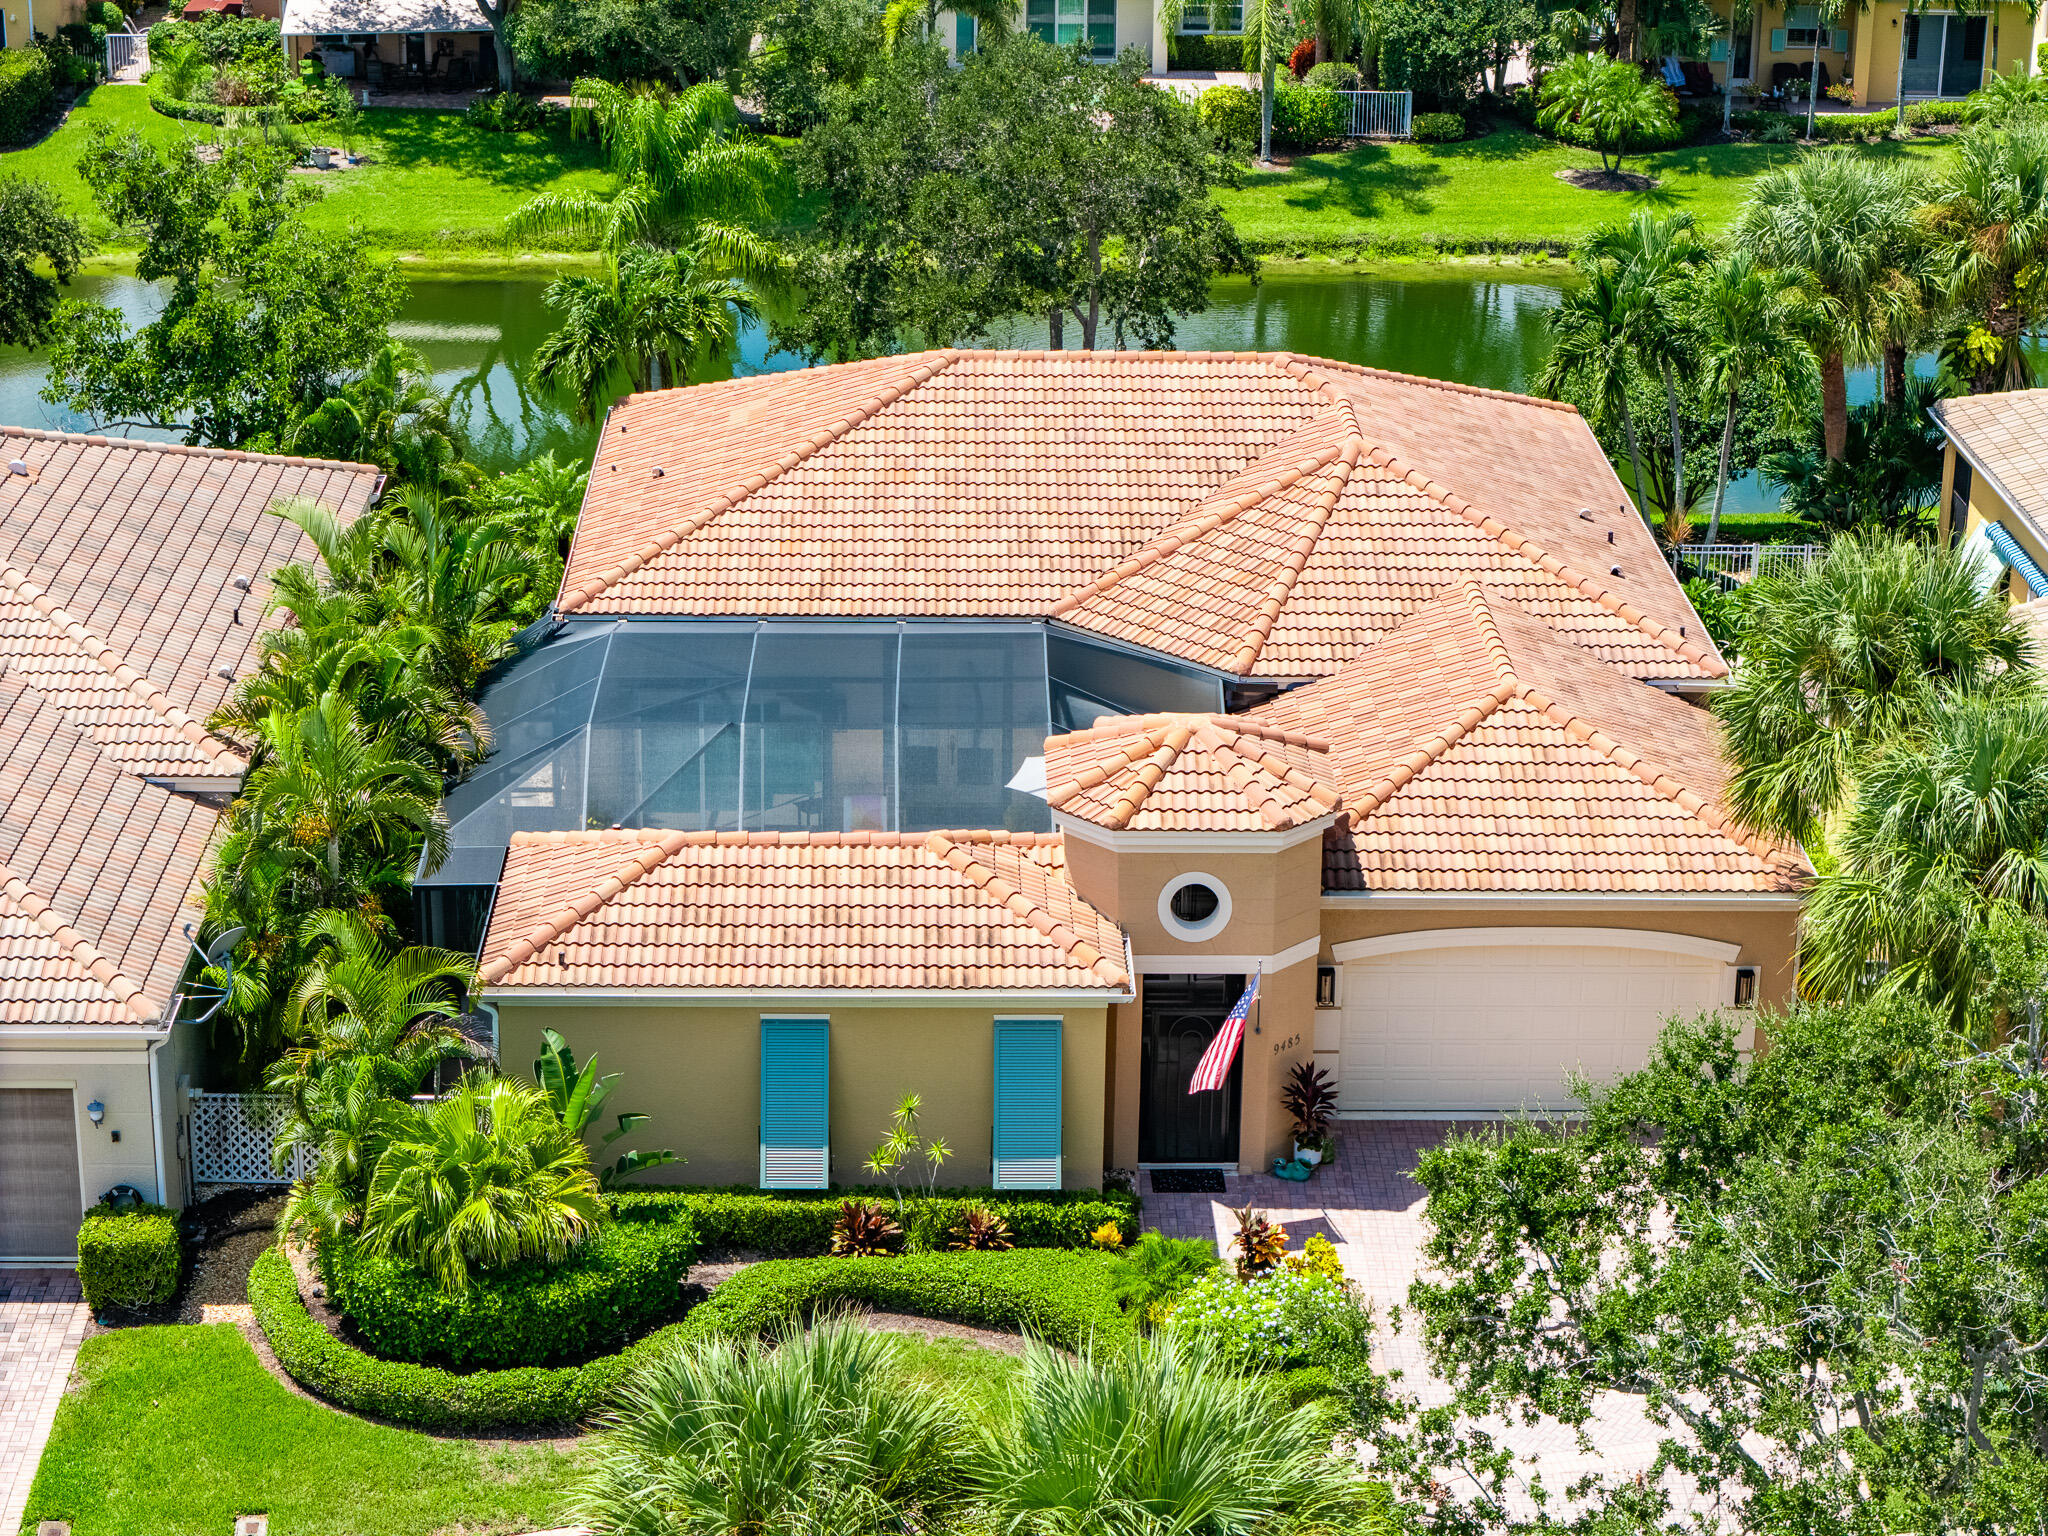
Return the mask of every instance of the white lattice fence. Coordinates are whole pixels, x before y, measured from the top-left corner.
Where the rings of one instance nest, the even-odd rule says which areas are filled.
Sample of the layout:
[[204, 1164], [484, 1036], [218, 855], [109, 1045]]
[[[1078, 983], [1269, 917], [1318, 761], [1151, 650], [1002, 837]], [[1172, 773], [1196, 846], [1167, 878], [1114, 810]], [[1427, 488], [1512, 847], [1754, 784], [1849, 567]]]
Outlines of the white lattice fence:
[[298, 1149], [288, 1170], [280, 1173], [271, 1162], [273, 1145], [288, 1116], [289, 1099], [283, 1094], [193, 1092], [190, 1096], [190, 1135], [195, 1183], [284, 1184], [312, 1172], [313, 1158], [309, 1149]]

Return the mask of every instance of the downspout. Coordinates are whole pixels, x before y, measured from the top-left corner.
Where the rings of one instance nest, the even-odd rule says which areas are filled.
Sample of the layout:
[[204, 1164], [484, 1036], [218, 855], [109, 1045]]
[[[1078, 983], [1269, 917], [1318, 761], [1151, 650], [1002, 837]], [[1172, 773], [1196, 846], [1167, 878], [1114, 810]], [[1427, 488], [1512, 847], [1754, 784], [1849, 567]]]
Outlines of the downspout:
[[[149, 1096], [151, 1110], [156, 1200], [159, 1205], [172, 1205], [166, 1196], [163, 1117], [161, 1112], [158, 1052], [171, 1038], [171, 1029], [167, 1027], [159, 1038], [150, 1042], [146, 1047]], [[174, 1020], [182, 998], [174, 994], [170, 1015]]]

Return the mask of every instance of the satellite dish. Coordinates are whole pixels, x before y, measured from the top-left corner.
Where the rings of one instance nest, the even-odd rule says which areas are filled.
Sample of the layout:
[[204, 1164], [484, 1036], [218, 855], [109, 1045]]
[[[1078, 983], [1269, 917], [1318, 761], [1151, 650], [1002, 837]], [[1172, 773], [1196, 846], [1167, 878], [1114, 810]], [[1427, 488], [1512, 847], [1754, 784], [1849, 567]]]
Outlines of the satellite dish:
[[245, 927], [235, 927], [224, 931], [208, 946], [204, 953], [205, 964], [210, 967], [220, 967], [226, 965], [234, 949], [246, 935]]

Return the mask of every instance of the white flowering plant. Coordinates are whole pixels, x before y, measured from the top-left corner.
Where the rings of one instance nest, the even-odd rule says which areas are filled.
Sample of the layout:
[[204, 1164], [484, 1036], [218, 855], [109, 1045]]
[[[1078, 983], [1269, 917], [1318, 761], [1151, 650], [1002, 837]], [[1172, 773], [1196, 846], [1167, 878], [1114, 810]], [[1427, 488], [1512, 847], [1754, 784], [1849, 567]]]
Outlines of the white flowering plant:
[[1222, 1270], [1196, 1281], [1173, 1304], [1165, 1326], [1177, 1333], [1204, 1341], [1235, 1362], [1251, 1369], [1279, 1370], [1312, 1364], [1331, 1365], [1364, 1360], [1369, 1348], [1370, 1319], [1352, 1287], [1328, 1274], [1280, 1267], [1243, 1284]]

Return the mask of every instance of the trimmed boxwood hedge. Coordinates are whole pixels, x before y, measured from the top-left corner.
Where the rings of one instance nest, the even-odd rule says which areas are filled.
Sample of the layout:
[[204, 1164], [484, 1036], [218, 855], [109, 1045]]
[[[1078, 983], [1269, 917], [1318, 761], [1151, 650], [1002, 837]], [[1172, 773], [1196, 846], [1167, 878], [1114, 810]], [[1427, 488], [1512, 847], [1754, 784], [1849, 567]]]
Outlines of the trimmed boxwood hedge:
[[1048, 1251], [911, 1255], [899, 1258], [770, 1261], [742, 1270], [678, 1323], [659, 1330], [619, 1352], [578, 1366], [461, 1372], [379, 1359], [335, 1338], [304, 1306], [287, 1256], [273, 1247], [260, 1255], [250, 1272], [249, 1295], [256, 1318], [285, 1371], [305, 1387], [342, 1408], [432, 1430], [489, 1430], [573, 1422], [604, 1406], [625, 1374], [657, 1352], [687, 1338], [759, 1335], [790, 1317], [838, 1304], [860, 1303], [978, 1326], [1030, 1329], [1049, 1342], [1071, 1348], [1089, 1339], [1128, 1338], [1132, 1323], [1109, 1298], [1107, 1261], [1100, 1255]]
[[625, 1220], [608, 1224], [565, 1262], [551, 1269], [526, 1263], [474, 1277], [465, 1292], [451, 1295], [407, 1265], [346, 1242], [330, 1242], [321, 1249], [320, 1268], [337, 1307], [349, 1318], [375, 1353], [386, 1358], [461, 1366], [553, 1365], [613, 1351], [677, 1308], [679, 1287], [697, 1250], [697, 1236], [686, 1213], [675, 1212], [660, 1220]]
[[[893, 1196], [886, 1190], [859, 1188], [822, 1195], [765, 1193], [748, 1186], [635, 1191], [613, 1196], [614, 1208], [622, 1219], [644, 1219], [672, 1212], [687, 1216], [705, 1250], [755, 1252], [774, 1257], [816, 1256], [828, 1253], [832, 1226], [843, 1198], [878, 1200], [893, 1209]], [[1014, 1191], [953, 1189], [907, 1200], [910, 1247], [941, 1251], [946, 1245], [946, 1232], [967, 1204], [984, 1204], [1004, 1219], [1018, 1248], [1089, 1248], [1094, 1230], [1106, 1223], [1117, 1223], [1125, 1243], [1135, 1240], [1139, 1228], [1137, 1196], [1128, 1193], [1078, 1190], [1025, 1194]]]
[[177, 1214], [163, 1206], [144, 1204], [120, 1210], [98, 1205], [86, 1213], [79, 1230], [77, 1271], [84, 1300], [96, 1312], [109, 1307], [138, 1308], [166, 1303], [175, 1295], [183, 1267]]
[[17, 143], [27, 138], [48, 106], [55, 84], [53, 67], [47, 54], [38, 47], [0, 51], [0, 143]]

